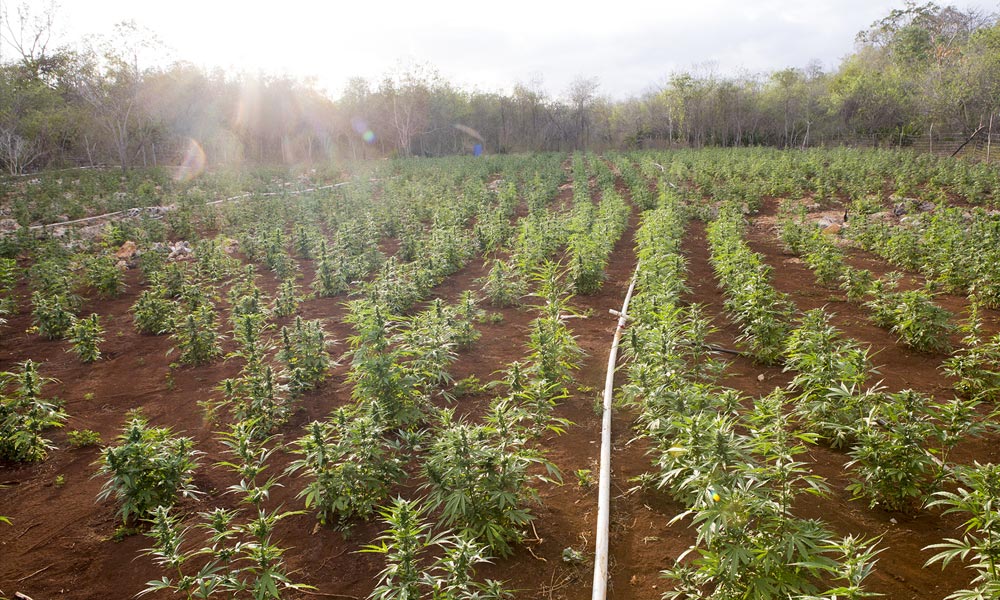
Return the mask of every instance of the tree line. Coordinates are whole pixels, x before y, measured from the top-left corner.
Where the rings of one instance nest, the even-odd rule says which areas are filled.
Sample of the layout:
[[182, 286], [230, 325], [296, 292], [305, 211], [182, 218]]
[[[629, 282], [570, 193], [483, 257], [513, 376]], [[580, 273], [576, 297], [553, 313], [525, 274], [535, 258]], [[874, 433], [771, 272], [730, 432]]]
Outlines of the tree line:
[[816, 65], [761, 74], [720, 75], [707, 66], [676, 73], [643, 94], [619, 100], [601, 94], [598, 79], [578, 77], [560, 97], [548, 94], [539, 82], [514, 84], [508, 92], [461, 89], [426, 67], [415, 67], [374, 80], [352, 78], [339, 98], [330, 98], [311, 81], [288, 77], [239, 75], [206, 70], [182, 61], [159, 67], [144, 59], [158, 52], [148, 33], [133, 23], [120, 24], [111, 37], [92, 37], [77, 47], [52, 47], [50, 40], [56, 10], [33, 15], [25, 8], [0, 12], [0, 165], [10, 174], [68, 165], [116, 164], [125, 169], [138, 165], [176, 164], [194, 151], [210, 163], [296, 163], [328, 159], [468, 153], [477, 145], [489, 153], [690, 145], [806, 147], [851, 138], [898, 145], [935, 131], [969, 135], [990, 123], [1000, 104], [1000, 23], [996, 14], [909, 2], [857, 35], [855, 51], [829, 72]]

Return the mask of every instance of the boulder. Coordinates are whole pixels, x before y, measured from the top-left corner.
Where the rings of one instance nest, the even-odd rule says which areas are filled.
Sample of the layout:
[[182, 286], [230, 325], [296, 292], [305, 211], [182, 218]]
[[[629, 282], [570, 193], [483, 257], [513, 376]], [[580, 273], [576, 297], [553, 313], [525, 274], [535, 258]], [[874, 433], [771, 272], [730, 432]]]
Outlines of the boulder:
[[15, 232], [20, 229], [20, 225], [18, 223], [15, 219], [6, 218], [4, 219], [0, 219], [0, 233], [11, 233]]
[[137, 254], [137, 244], [131, 240], [126, 240], [115, 253], [115, 257], [120, 260], [129, 261]]

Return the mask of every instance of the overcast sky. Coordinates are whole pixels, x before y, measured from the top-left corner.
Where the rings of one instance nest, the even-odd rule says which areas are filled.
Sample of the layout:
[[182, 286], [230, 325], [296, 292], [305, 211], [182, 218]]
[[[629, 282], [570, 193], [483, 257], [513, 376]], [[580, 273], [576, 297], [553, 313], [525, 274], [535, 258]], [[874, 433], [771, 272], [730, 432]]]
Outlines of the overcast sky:
[[[678, 71], [709, 64], [719, 73], [762, 72], [790, 66], [800, 68], [817, 59], [829, 71], [853, 50], [856, 33], [904, 3], [900, 0], [732, 0], [562, 2], [510, 0], [413, 0], [398, 2], [375, 0], [278, 1], [182, 0], [61, 0], [56, 24], [61, 40], [75, 40], [88, 33], [109, 32], [116, 22], [131, 19], [155, 32], [171, 51], [171, 58], [187, 60], [204, 67], [315, 77], [321, 87], [336, 96], [349, 76], [363, 76], [373, 81], [400, 64], [425, 63], [435, 66], [446, 79], [462, 85], [487, 90], [509, 89], [512, 83], [537, 81], [553, 95], [561, 95], [576, 76], [599, 78], [599, 93], [617, 98], [640, 93]], [[996, 12], [999, 2], [959, 0], [954, 5]], [[39, 11], [49, 0], [29, 0], [28, 5]], [[13, 14], [18, 0], [0, 0]]]

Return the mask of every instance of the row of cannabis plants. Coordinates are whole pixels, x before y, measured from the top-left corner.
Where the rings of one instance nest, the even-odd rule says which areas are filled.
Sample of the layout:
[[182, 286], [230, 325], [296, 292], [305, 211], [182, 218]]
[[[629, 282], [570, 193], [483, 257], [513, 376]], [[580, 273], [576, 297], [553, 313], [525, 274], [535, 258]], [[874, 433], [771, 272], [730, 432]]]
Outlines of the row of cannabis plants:
[[697, 532], [695, 544], [662, 573], [671, 585], [664, 598], [737, 598], [820, 597], [820, 590], [843, 597], [863, 597], [863, 581], [871, 570], [876, 552], [872, 541], [854, 537], [838, 538], [820, 521], [797, 517], [791, 509], [796, 496], [826, 493], [823, 481], [810, 473], [800, 457], [815, 436], [795, 429], [783, 409], [787, 397], [779, 392], [756, 401], [750, 409], [743, 408], [749, 400], [717, 383], [724, 365], [713, 357], [706, 342], [712, 326], [699, 306], [684, 303], [686, 263], [679, 247], [687, 219], [683, 204], [670, 202], [644, 214], [637, 239], [640, 273], [625, 340], [628, 380], [623, 393], [639, 413], [638, 429], [649, 442], [653, 471], [642, 478], [647, 484], [665, 490], [687, 508], [674, 521], [688, 520]]
[[814, 273], [819, 284], [829, 286], [839, 285], [850, 302], [863, 302], [870, 312], [872, 321], [877, 325], [888, 328], [899, 336], [900, 341], [917, 350], [951, 352], [941, 365], [943, 373], [954, 378], [956, 391], [966, 398], [983, 401], [995, 401], [1000, 395], [1000, 333], [986, 333], [981, 312], [984, 302], [976, 291], [970, 293], [967, 317], [957, 326], [963, 335], [958, 349], [952, 349], [950, 336], [955, 329], [951, 322], [952, 315], [933, 301], [934, 294], [929, 287], [901, 291], [897, 289], [899, 273], [890, 273], [876, 280], [868, 269], [856, 269], [845, 262], [843, 250], [830, 237], [808, 223], [801, 212], [789, 208], [779, 224], [781, 237], [788, 250], [802, 256]]
[[[874, 541], [851, 536], [838, 538], [820, 522], [796, 517], [790, 508], [800, 494], [828, 495], [829, 490], [801, 458], [810, 444], [823, 443], [848, 450], [853, 481], [847, 490], [855, 497], [891, 510], [910, 510], [922, 504], [968, 515], [966, 538], [933, 544], [929, 564], [964, 558], [979, 573], [972, 589], [956, 591], [954, 597], [973, 597], [993, 589], [998, 580], [989, 559], [997, 524], [982, 512], [997, 501], [996, 490], [984, 485], [977, 466], [954, 465], [948, 456], [958, 443], [992, 428], [991, 417], [980, 414], [977, 401], [957, 399], [941, 403], [911, 390], [890, 393], [873, 383], [869, 353], [829, 325], [830, 315], [816, 309], [795, 320], [788, 304], [783, 335], [772, 339], [764, 356], [796, 374], [788, 388], [754, 400], [718, 384], [723, 367], [711, 354], [705, 338], [711, 326], [698, 307], [682, 304], [684, 261], [677, 242], [685, 220], [679, 205], [645, 214], [638, 241], [642, 271], [653, 264], [650, 276], [640, 276], [626, 348], [630, 359], [627, 396], [640, 412], [640, 433], [650, 441], [654, 471], [644, 479], [689, 507], [676, 520], [690, 518], [697, 531], [696, 545], [663, 574], [675, 584], [665, 597], [865, 597], [862, 581], [871, 572], [877, 552]], [[745, 256], [737, 260], [750, 275], [729, 281], [746, 295], [738, 296], [727, 285], [727, 295], [748, 302], [768, 294], [759, 264]], [[714, 228], [714, 249], [736, 255], [747, 251], [741, 244], [717, 239], [727, 234], [738, 238], [739, 228], [728, 223]], [[730, 312], [743, 323], [744, 335], [755, 334], [753, 312]]]

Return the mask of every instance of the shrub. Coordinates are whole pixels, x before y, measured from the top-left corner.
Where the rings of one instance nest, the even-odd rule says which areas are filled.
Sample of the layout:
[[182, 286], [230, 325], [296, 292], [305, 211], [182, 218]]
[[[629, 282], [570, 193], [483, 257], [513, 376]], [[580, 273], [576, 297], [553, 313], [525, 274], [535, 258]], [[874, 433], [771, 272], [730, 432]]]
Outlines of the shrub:
[[103, 298], [112, 298], [121, 295], [126, 289], [123, 270], [118, 267], [113, 256], [101, 256], [88, 259], [85, 274], [85, 282]]
[[488, 275], [477, 282], [492, 305], [500, 307], [519, 305], [522, 297], [527, 293], [527, 285], [517, 269], [503, 260], [495, 259]]
[[64, 295], [47, 296], [36, 290], [32, 296], [34, 326], [40, 335], [50, 340], [63, 338], [69, 331], [73, 324], [74, 318], [72, 303]]
[[306, 321], [297, 316], [293, 327], [283, 327], [281, 331], [281, 344], [277, 356], [285, 365], [285, 375], [288, 379], [289, 389], [293, 395], [298, 395], [313, 388], [326, 377], [332, 364], [328, 349], [331, 344], [326, 338], [326, 334], [319, 320]]
[[84, 448], [99, 445], [102, 441], [99, 432], [87, 429], [82, 430], [74, 430], [66, 432], [69, 444], [75, 448]]

